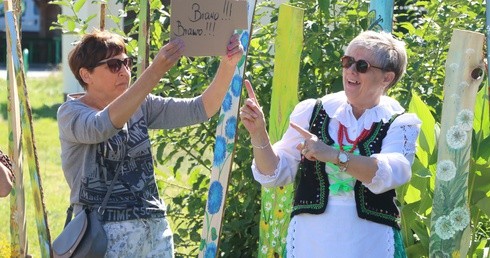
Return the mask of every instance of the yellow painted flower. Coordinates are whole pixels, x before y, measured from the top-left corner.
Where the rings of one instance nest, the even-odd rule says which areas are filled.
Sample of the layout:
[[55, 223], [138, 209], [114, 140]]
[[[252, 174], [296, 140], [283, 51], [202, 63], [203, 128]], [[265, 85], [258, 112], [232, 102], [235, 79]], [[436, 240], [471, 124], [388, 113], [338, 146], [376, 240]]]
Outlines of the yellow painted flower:
[[453, 252], [452, 255], [453, 258], [460, 258], [461, 256], [460, 252], [458, 251], [460, 250], [457, 250]]
[[279, 220], [284, 217], [285, 214], [283, 209], [276, 209], [274, 212], [275, 218], [277, 218]]
[[11, 253], [10, 252], [10, 243], [4, 235], [0, 235], [0, 257], [10, 257]]
[[269, 229], [269, 225], [268, 222], [264, 221], [266, 220], [261, 220], [260, 223], [260, 229], [264, 231], [267, 231]]
[[272, 258], [279, 257], [276, 250], [273, 248], [269, 248], [267, 255], [267, 258]]

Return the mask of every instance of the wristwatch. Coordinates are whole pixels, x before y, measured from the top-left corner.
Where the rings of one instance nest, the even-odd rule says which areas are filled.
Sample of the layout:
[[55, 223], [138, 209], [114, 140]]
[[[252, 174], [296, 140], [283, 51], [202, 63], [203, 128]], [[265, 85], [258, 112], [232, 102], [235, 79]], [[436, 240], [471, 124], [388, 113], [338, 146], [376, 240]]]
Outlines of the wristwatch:
[[343, 151], [339, 151], [338, 158], [337, 156], [339, 163], [338, 161], [338, 165], [339, 167], [341, 172], [345, 172], [347, 168], [348, 162], [350, 159], [350, 158], [349, 154]]

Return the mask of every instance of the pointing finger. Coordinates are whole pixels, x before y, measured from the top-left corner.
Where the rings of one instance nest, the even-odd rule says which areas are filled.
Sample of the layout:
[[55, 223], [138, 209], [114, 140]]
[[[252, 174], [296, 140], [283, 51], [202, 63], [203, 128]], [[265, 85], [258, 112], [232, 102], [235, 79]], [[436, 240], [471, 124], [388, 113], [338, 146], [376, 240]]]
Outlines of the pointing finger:
[[306, 139], [310, 139], [316, 137], [316, 136], [305, 129], [301, 127], [297, 124], [293, 122], [290, 122], [290, 126], [297, 131]]
[[254, 100], [254, 101], [258, 106], [258, 101], [257, 101], [255, 93], [251, 84], [249, 80], [245, 80], [245, 86], [248, 93], [249, 98]]

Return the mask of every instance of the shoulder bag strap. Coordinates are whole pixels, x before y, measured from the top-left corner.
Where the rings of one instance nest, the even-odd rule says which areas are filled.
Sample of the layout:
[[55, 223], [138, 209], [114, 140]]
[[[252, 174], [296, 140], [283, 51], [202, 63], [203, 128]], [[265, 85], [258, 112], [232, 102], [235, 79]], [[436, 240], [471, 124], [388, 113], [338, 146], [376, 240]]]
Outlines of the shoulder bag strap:
[[111, 184], [107, 190], [107, 192], [102, 202], [101, 206], [99, 206], [97, 210], [100, 215], [103, 215], [110, 196], [112, 192], [113, 188], [118, 177], [123, 168], [123, 165], [124, 159], [122, 160], [120, 164], [120, 168], [116, 173], [111, 183]]

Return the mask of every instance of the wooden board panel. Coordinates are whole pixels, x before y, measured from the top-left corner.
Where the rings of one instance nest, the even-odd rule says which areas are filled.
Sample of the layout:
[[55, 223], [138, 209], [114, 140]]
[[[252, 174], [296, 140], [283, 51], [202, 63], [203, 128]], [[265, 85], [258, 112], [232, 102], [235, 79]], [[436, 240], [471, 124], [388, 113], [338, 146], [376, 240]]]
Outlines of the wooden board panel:
[[471, 238], [470, 213], [468, 202], [468, 181], [471, 143], [475, 103], [478, 88], [484, 77], [472, 78], [472, 72], [476, 69], [484, 69], [483, 55], [484, 34], [454, 29], [446, 62], [446, 76], [444, 84], [444, 99], [441, 118], [441, 130], [438, 143], [438, 155], [431, 221], [430, 249], [430, 257], [466, 257]]
[[[271, 143], [277, 142], [285, 132], [289, 125], [289, 116], [295, 106], [298, 102], [298, 87], [300, 60], [303, 44], [303, 24], [304, 10], [299, 8], [293, 7], [283, 3], [279, 8], [279, 13], [275, 46], [274, 76], [273, 79], [271, 105], [269, 121], [269, 134]], [[286, 239], [288, 227], [290, 219], [291, 207], [294, 189], [292, 184], [287, 186], [274, 188], [268, 188], [262, 187], [261, 200], [260, 231], [258, 257], [286, 257]]]
[[255, 9], [256, 0], [247, 0], [248, 4], [248, 29], [239, 31], [241, 43], [244, 48], [244, 54], [237, 65], [236, 70], [221, 108], [216, 135], [216, 142], [214, 148], [214, 157], [209, 190], [208, 192], [206, 210], [204, 216], [203, 231], [201, 235], [201, 239], [199, 257], [217, 257], [218, 253], [222, 225], [222, 221], [224, 216], [224, 207], [228, 185], [232, 164], [232, 159], [236, 141], [237, 116], [239, 108], [243, 79], [251, 34], [253, 17]]

